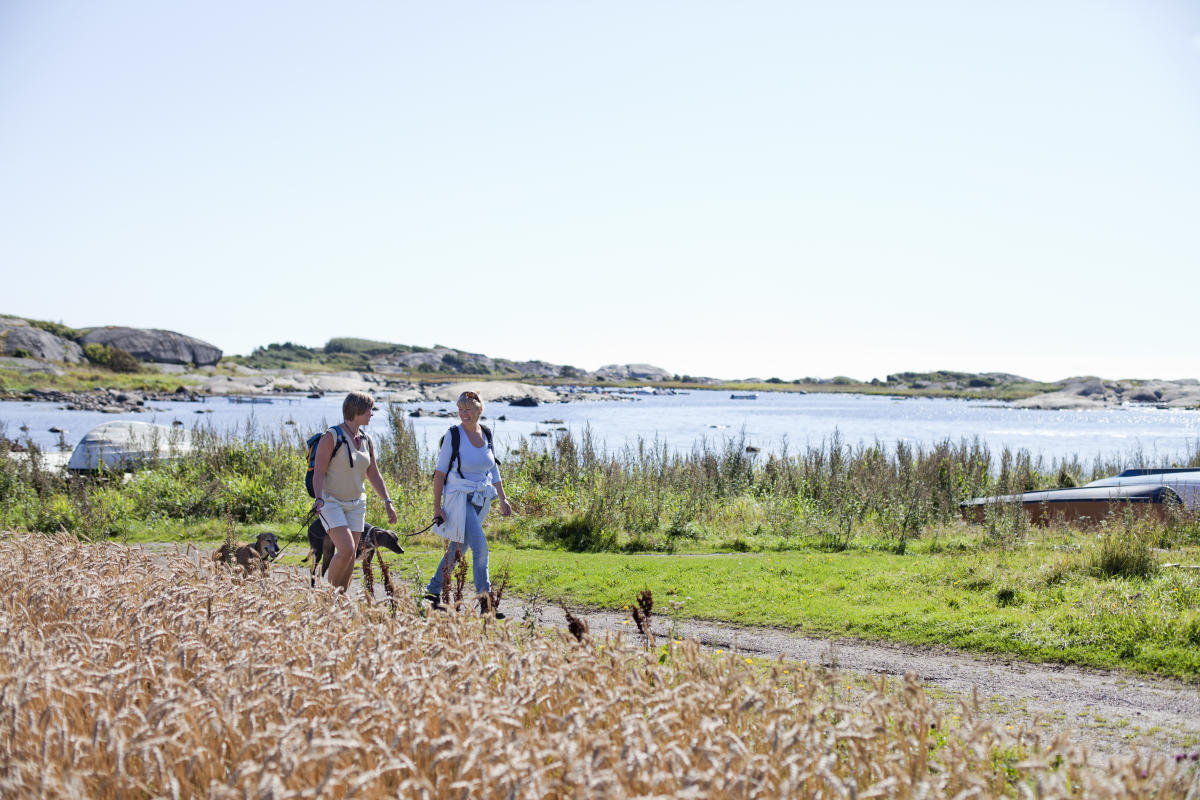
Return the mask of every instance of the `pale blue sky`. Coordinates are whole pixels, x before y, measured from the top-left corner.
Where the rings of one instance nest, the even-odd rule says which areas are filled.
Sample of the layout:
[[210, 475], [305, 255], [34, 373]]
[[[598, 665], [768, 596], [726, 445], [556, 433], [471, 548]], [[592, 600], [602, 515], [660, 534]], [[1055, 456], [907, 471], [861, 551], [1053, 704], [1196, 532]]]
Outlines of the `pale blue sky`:
[[122, 324], [179, 330], [238, 354], [275, 340], [317, 345], [342, 334], [594, 367], [613, 362], [651, 362], [675, 372], [727, 377], [880, 376], [904, 369], [1002, 370], [1050, 380], [1083, 373], [1113, 377], [1200, 377], [1195, 317], [1200, 295], [1200, 4], [1193, 2], [636, 2], [55, 2], [0, 0], [0, 311], [76, 325]]

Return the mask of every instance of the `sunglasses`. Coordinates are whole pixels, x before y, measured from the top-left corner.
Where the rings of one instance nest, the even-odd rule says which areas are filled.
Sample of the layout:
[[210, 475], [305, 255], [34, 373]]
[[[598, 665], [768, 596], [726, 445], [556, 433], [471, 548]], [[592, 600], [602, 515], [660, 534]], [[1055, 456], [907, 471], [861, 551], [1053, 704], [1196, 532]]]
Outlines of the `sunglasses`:
[[480, 401], [480, 398], [478, 394], [472, 391], [464, 391], [459, 395], [459, 400], [468, 399], [476, 401]]

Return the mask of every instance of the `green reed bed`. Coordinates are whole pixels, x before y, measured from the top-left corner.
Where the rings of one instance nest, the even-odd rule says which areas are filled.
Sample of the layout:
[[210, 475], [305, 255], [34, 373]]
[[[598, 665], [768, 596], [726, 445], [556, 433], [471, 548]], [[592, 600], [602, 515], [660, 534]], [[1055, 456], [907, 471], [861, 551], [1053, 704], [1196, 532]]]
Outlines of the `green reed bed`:
[[[817, 446], [771, 455], [752, 453], [736, 438], [719, 447], [705, 444], [677, 454], [660, 442], [643, 440], [612, 452], [596, 442], [586, 428], [579, 437], [563, 434], [552, 440], [523, 441], [502, 459], [506, 483], [519, 517], [497, 528], [498, 538], [517, 544], [589, 552], [747, 551], [809, 549], [889, 548], [899, 553], [925, 538], [958, 519], [960, 502], [973, 497], [1082, 483], [1148, 461], [1138, 453], [1084, 465], [1078, 458], [1047, 462], [1024, 451], [993, 453], [979, 441], [941, 442], [931, 447], [843, 442], [837, 435]], [[0, 462], [0, 525], [47, 532], [62, 529], [90, 537], [126, 536], [167, 521], [225, 520], [232, 524], [298, 524], [310, 502], [303, 490], [303, 432], [288, 428], [276, 433], [248, 429], [232, 437], [198, 427], [187, 455], [147, 466], [128, 477], [71, 478], [47, 467], [37, 448]], [[400, 407], [391, 407], [375, 428], [380, 463], [406, 529], [424, 528], [430, 514], [432, 458], [425, 455]], [[1008, 547], [1028, 532], [1023, 515], [1002, 507], [991, 510], [982, 528], [989, 543]], [[1200, 524], [1181, 513], [1154, 533], [1155, 547], [1200, 542]], [[1200, 451], [1184, 460], [1185, 465], [1200, 465]], [[7, 451], [11, 444], [0, 428], [0, 447]], [[383, 518], [372, 497], [371, 520]]]

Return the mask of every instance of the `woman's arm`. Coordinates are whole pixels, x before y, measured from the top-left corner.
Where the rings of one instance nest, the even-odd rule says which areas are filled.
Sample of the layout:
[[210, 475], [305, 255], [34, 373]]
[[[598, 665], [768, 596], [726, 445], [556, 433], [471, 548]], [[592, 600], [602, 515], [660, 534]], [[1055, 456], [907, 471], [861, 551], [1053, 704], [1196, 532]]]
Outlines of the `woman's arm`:
[[502, 482], [498, 481], [492, 484], [496, 491], [500, 502], [499, 509], [502, 516], [510, 516], [513, 512], [512, 508], [506, 497]]

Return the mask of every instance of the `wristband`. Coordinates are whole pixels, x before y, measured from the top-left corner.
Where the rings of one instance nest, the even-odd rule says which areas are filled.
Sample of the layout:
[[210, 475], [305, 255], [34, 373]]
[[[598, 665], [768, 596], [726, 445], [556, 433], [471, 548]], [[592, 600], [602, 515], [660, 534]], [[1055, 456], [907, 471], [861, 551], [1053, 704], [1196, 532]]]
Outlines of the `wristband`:
[[392, 499], [388, 498], [388, 499], [384, 500], [384, 505], [386, 506], [390, 506], [394, 505]]

